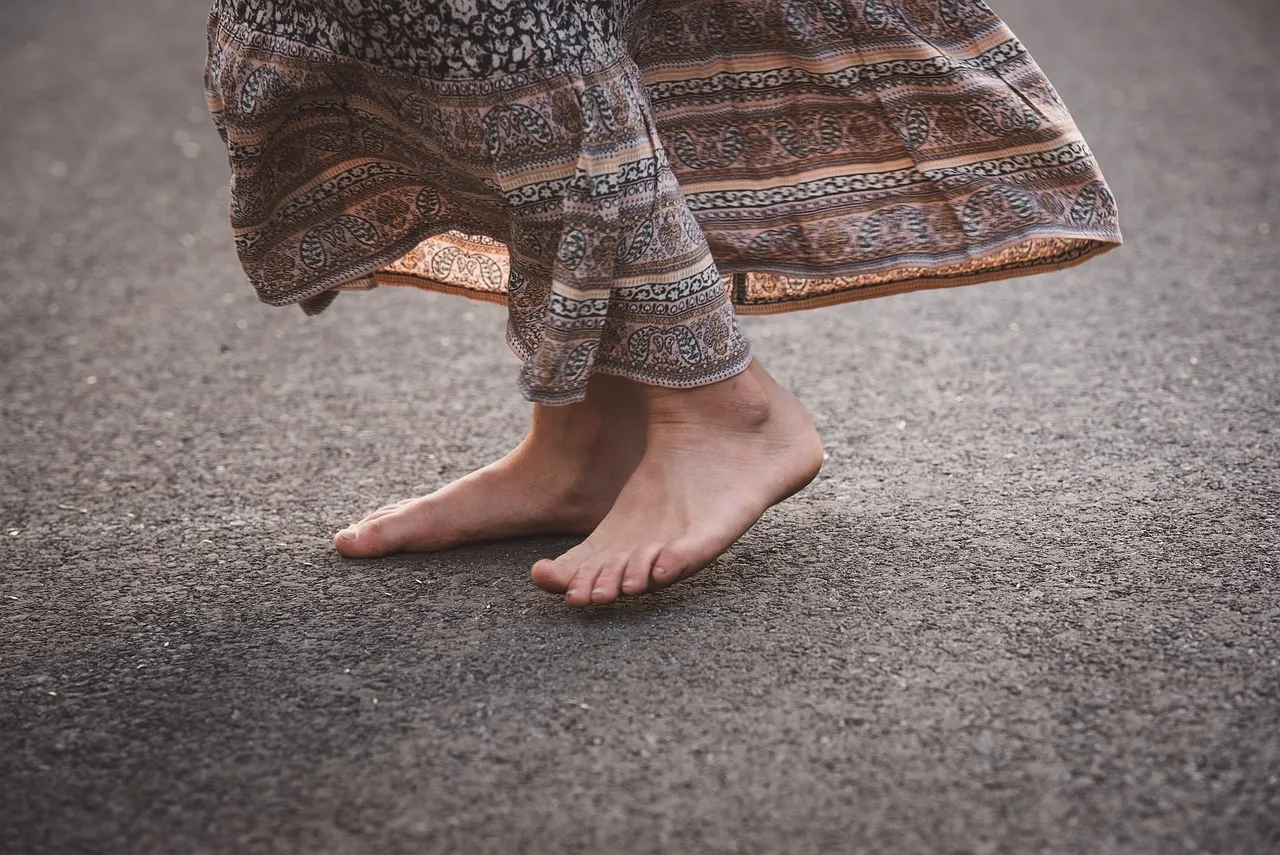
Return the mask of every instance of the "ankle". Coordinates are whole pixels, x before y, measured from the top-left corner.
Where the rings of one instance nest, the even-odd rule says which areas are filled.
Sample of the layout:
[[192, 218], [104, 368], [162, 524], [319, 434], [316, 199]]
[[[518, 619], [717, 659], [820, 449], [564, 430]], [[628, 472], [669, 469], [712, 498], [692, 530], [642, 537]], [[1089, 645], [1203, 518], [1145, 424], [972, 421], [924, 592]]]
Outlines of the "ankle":
[[603, 439], [598, 437], [579, 445], [567, 444], [563, 437], [549, 437], [540, 443], [532, 434], [502, 462], [509, 472], [513, 469], [519, 473], [516, 480], [523, 485], [521, 492], [542, 505], [554, 508], [558, 517], [588, 530], [598, 524], [631, 470], [622, 470], [610, 459], [601, 455], [600, 449]]
[[643, 452], [645, 429], [643, 408], [609, 415], [597, 407], [584, 406], [577, 412], [546, 413], [547, 407], [537, 407], [532, 428], [515, 452], [513, 462], [527, 471], [535, 482], [568, 501], [576, 496], [594, 500], [602, 485], [609, 485], [631, 473]]
[[774, 413], [774, 403], [769, 391], [753, 371], [748, 370], [726, 380], [705, 386], [686, 390], [649, 387], [648, 397], [649, 423], [651, 427], [694, 423], [702, 427], [754, 430], [760, 429], [769, 422]]

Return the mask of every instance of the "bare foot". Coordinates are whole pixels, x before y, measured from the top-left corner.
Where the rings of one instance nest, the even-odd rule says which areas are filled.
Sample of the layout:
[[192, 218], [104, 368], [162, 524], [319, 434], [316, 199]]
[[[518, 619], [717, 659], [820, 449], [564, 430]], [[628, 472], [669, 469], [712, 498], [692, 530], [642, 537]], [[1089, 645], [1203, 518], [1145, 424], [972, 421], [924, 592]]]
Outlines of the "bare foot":
[[637, 384], [603, 375], [593, 379], [586, 402], [563, 407], [535, 406], [533, 425], [527, 438], [507, 456], [428, 495], [386, 506], [334, 536], [337, 551], [348, 558], [370, 558], [397, 552], [437, 551], [479, 541], [548, 534], [586, 534], [603, 520], [641, 456], [644, 440], [644, 399]]
[[822, 448], [810, 416], [802, 404], [754, 362], [747, 371], [721, 383], [684, 391], [645, 387], [648, 398], [648, 432], [645, 452], [608, 515], [583, 543], [554, 560], [543, 560], [533, 566], [533, 582], [543, 590], [565, 594], [567, 604], [579, 606], [612, 602], [622, 594], [637, 595], [669, 585], [702, 570], [752, 526], [766, 509], [799, 491], [815, 477], [822, 463]]

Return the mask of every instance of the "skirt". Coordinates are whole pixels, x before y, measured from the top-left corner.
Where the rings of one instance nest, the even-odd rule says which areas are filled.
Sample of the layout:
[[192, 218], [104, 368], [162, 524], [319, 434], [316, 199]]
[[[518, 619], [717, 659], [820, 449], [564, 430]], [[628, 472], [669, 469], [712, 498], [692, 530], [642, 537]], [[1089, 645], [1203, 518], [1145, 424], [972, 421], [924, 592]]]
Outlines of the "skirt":
[[405, 284], [506, 304], [509, 343], [523, 362], [518, 385], [528, 399], [552, 405], [579, 401], [595, 371], [673, 388], [709, 384], [744, 370], [752, 353], [735, 317], [1063, 269], [1114, 247], [1121, 241], [1114, 199], [1064, 104], [1022, 44], [981, 0], [216, 0], [209, 19], [205, 90], [232, 166], [231, 219], [240, 260], [263, 302], [320, 312], [341, 292]]

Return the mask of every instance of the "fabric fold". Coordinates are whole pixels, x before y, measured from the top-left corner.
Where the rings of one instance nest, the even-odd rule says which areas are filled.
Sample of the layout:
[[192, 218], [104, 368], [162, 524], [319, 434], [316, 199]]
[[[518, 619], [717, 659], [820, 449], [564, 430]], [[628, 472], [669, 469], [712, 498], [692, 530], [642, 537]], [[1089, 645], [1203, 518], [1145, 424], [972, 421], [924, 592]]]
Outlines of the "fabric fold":
[[[642, 76], [629, 58], [622, 56], [615, 65], [575, 80], [579, 158], [560, 188], [559, 230], [539, 342], [529, 343], [518, 328], [508, 332], [526, 359], [519, 383], [526, 396], [539, 401], [565, 403], [582, 399], [590, 375], [597, 371], [666, 386], [696, 386], [726, 378], [747, 368], [751, 351], [737, 324], [733, 308], [699, 224], [690, 214], [649, 114]], [[498, 164], [506, 182], [512, 176]]]

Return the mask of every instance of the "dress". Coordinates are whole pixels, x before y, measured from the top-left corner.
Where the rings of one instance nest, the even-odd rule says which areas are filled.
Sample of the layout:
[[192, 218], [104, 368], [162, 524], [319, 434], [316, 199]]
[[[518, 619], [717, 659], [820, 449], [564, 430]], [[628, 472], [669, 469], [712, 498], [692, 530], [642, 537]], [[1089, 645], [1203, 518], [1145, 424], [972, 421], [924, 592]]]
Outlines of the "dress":
[[263, 302], [320, 312], [342, 291], [408, 284], [507, 304], [509, 344], [524, 361], [518, 384], [528, 399], [549, 404], [577, 402], [596, 370], [675, 388], [725, 380], [747, 366], [752, 353], [735, 317], [1061, 269], [1121, 243], [1115, 201], [1065, 106], [1020, 42], [981, 0], [218, 0], [210, 12], [205, 89], [232, 166], [231, 218], [240, 260]]

